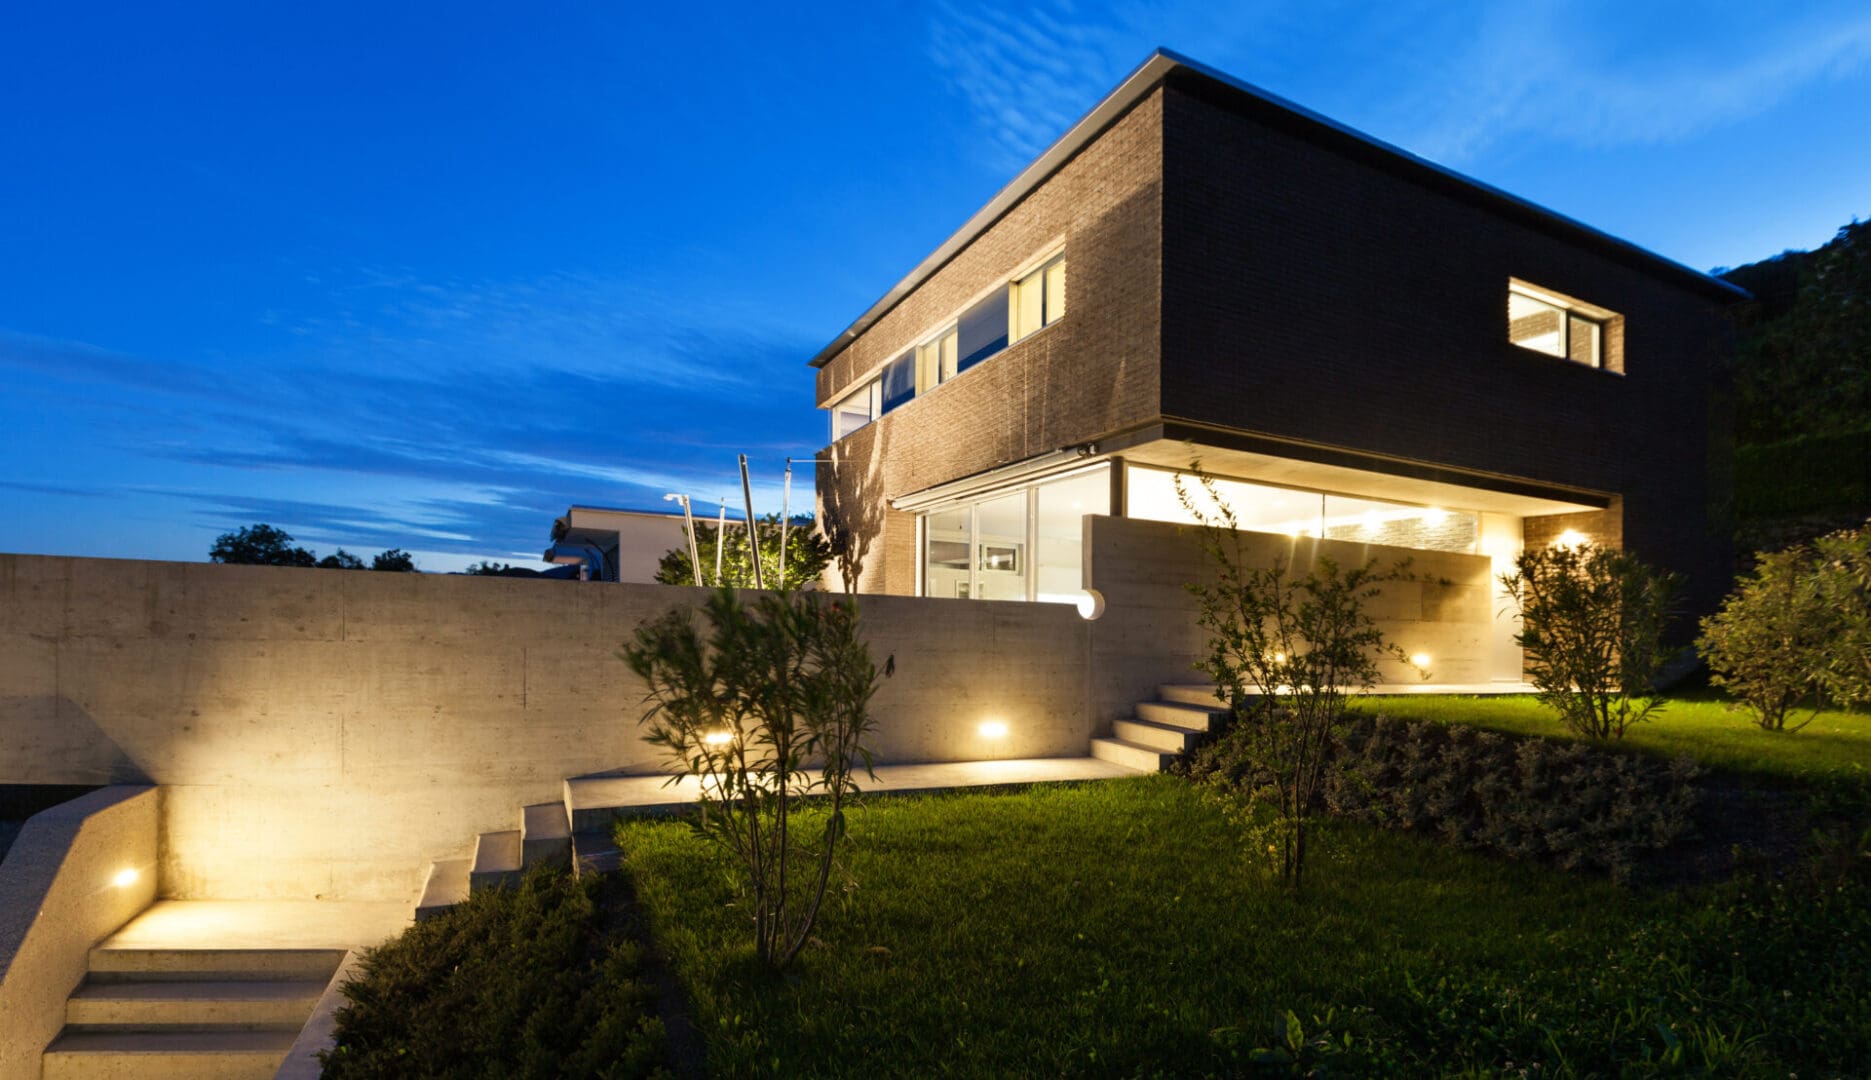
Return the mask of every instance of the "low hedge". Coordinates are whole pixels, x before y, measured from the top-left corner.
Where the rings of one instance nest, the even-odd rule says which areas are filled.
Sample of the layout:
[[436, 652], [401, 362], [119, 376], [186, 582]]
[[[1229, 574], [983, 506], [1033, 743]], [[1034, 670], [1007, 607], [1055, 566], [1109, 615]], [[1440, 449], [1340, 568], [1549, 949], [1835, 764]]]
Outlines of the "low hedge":
[[326, 1080], [361, 1078], [632, 1078], [668, 1076], [666, 1034], [645, 975], [643, 950], [625, 929], [628, 907], [619, 874], [575, 879], [566, 872], [540, 869], [529, 873], [517, 888], [480, 891], [454, 909], [413, 926], [397, 938], [365, 953], [360, 977], [341, 988], [349, 1002], [338, 1010], [335, 1047], [321, 1055]]
[[[1464, 727], [1352, 714], [1334, 740], [1334, 766], [1319, 809], [1338, 816], [1431, 835], [1459, 847], [1628, 878], [1643, 856], [1666, 849], [1691, 835], [1698, 798], [1698, 767], [1686, 759], [1662, 760], [1551, 739], [1518, 737]], [[1193, 779], [1242, 790], [1252, 784], [1255, 765], [1246, 756], [1247, 741], [1230, 731], [1196, 754], [1189, 768]]]

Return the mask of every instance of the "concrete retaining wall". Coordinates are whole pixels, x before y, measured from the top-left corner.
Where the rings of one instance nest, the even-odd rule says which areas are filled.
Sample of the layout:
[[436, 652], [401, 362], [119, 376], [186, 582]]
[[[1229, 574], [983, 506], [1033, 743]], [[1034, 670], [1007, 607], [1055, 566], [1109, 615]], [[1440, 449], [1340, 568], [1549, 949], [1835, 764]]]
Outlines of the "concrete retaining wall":
[[[63, 1026], [67, 997], [86, 975], [88, 950], [148, 906], [156, 895], [161, 792], [148, 786], [118, 786], [101, 789], [35, 815], [27, 823], [0, 866], [0, 1077], [40, 1077], [42, 1052]], [[135, 880], [119, 884], [118, 874], [135, 870]]]
[[[663, 760], [637, 734], [644, 688], [613, 655], [639, 622], [706, 596], [680, 587], [0, 555], [0, 783], [157, 782], [165, 787], [161, 891], [169, 897], [387, 899], [414, 897], [427, 859], [463, 853], [475, 832], [515, 828], [519, 806], [559, 799], [563, 777], [608, 770], [659, 772]], [[866, 635], [879, 662], [894, 656], [895, 672], [873, 699], [880, 762], [1075, 756], [1162, 681], [1197, 681], [1189, 666], [1201, 647], [1182, 582], [1205, 570], [1191, 538], [1170, 524], [1089, 518], [1090, 581], [1107, 599], [1104, 617], [1086, 622], [1072, 606], [879, 596], [861, 598]], [[1462, 575], [1455, 592], [1412, 587], [1385, 616], [1398, 641], [1437, 653], [1439, 677], [1464, 681], [1462, 634], [1486, 635], [1486, 559], [1435, 555], [1440, 572]], [[1365, 548], [1324, 542], [1317, 549], [1349, 561]], [[1004, 723], [1007, 735], [990, 740], [978, 733], [984, 721]], [[1461, 592], [1479, 574], [1478, 599]]]

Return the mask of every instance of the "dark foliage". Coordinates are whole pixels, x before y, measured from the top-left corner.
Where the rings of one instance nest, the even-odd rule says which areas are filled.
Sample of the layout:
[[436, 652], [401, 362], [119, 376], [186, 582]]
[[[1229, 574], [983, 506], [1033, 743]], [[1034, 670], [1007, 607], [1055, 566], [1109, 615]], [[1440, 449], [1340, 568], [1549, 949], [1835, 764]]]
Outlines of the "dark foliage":
[[658, 1077], [668, 1075], [665, 1031], [645, 980], [643, 952], [625, 930], [626, 897], [616, 876], [574, 879], [563, 871], [531, 871], [517, 888], [480, 891], [459, 907], [410, 928], [398, 938], [366, 953], [361, 977], [342, 988], [348, 1003], [337, 1012], [336, 1046], [321, 1056], [326, 1078], [461, 1078]]
[[216, 539], [209, 553], [210, 562], [227, 564], [311, 567], [317, 563], [313, 553], [292, 543], [293, 537], [285, 531], [263, 523], [222, 534]]
[[372, 559], [371, 570], [386, 572], [416, 572], [417, 568], [411, 555], [400, 548], [392, 548], [377, 555]]

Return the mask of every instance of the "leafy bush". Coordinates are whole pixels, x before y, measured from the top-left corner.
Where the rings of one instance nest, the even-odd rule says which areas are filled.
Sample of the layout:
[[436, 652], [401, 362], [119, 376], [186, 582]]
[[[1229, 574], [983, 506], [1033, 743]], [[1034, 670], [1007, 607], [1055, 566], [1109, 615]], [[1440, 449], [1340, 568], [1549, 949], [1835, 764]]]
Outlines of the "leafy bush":
[[326, 1078], [453, 1078], [666, 1077], [666, 1034], [645, 981], [642, 951], [622, 930], [623, 882], [615, 876], [576, 880], [560, 870], [530, 872], [517, 888], [482, 891], [450, 911], [414, 925], [397, 938], [364, 954], [361, 977], [341, 988], [349, 1002], [338, 1010], [335, 1046], [321, 1055]]
[[[813, 587], [836, 554], [828, 540], [813, 527], [810, 520], [794, 520], [786, 531], [783, 575], [780, 554], [781, 532], [778, 514], [769, 514], [759, 521], [757, 529], [763, 580], [768, 588], [799, 589]], [[731, 523], [719, 531], [714, 524], [696, 520], [694, 527], [704, 586], [754, 587], [753, 569], [744, 523]], [[665, 553], [659, 560], [655, 580], [662, 584], [693, 585], [696, 580], [686, 544]]]
[[[1402, 657], [1401, 649], [1388, 645], [1364, 606], [1381, 594], [1382, 584], [1402, 578], [1402, 567], [1383, 569], [1371, 564], [1343, 570], [1323, 556], [1303, 574], [1291, 571], [1285, 559], [1257, 566], [1245, 554], [1237, 518], [1198, 463], [1192, 467], [1215, 511], [1204, 509], [1176, 476], [1176, 489], [1183, 506], [1203, 524], [1199, 540], [1216, 573], [1215, 583], [1190, 583], [1186, 587], [1199, 603], [1198, 623], [1208, 634], [1208, 655], [1195, 665], [1215, 679], [1218, 694], [1238, 716], [1232, 738], [1246, 744], [1258, 767], [1253, 783], [1235, 787], [1249, 803], [1269, 806], [1274, 814], [1267, 827], [1251, 826], [1255, 850], [1265, 849], [1277, 855], [1281, 882], [1296, 889], [1301, 883], [1311, 816], [1326, 781], [1329, 750], [1343, 716], [1346, 690], [1368, 688], [1378, 680], [1377, 657], [1387, 652]], [[1262, 702], [1259, 708], [1245, 709], [1249, 699]]]
[[[1548, 739], [1512, 737], [1466, 727], [1355, 716], [1339, 727], [1331, 749], [1331, 766], [1319, 797], [1319, 808], [1342, 817], [1430, 835], [1458, 847], [1486, 851], [1509, 858], [1549, 862], [1566, 869], [1594, 869], [1626, 878], [1642, 855], [1666, 848], [1689, 834], [1697, 801], [1696, 767], [1686, 759], [1664, 761]], [[1197, 753], [1190, 769], [1193, 779], [1233, 790], [1250, 790], [1266, 781], [1256, 741], [1236, 727]]]
[[[860, 635], [856, 602], [790, 592], [761, 594], [750, 609], [731, 589], [713, 592], [702, 611], [712, 630], [705, 639], [690, 612], [680, 608], [643, 625], [619, 656], [649, 685], [646, 741], [663, 748], [676, 769], [699, 780], [698, 831], [736, 856], [752, 901], [756, 952], [774, 968], [787, 965], [809, 938], [836, 865], [837, 846], [847, 829], [845, 807], [859, 792], [856, 770], [871, 771], [871, 754], [864, 742], [875, 726], [866, 709], [880, 676]], [[825, 814], [797, 814], [802, 798], [823, 796]]]
[[1712, 668], [1711, 682], [1729, 690], [1754, 712], [1757, 724], [1765, 730], [1786, 730], [1788, 714], [1807, 700], [1813, 713], [1791, 730], [1806, 726], [1823, 706], [1821, 680], [1842, 625], [1835, 608], [1822, 589], [1813, 550], [1800, 546], [1757, 555], [1755, 568], [1740, 579], [1717, 613], [1703, 619], [1696, 647]]
[[1833, 700], [1848, 705], [1871, 701], [1871, 523], [1856, 529], [1839, 531], [1820, 538], [1814, 544], [1820, 561], [1818, 590], [1837, 621], [1832, 645], [1820, 674], [1821, 687]]
[[1633, 555], [1589, 544], [1530, 548], [1516, 559], [1516, 571], [1500, 579], [1518, 606], [1521, 628], [1514, 638], [1524, 651], [1528, 677], [1573, 733], [1592, 738], [1621, 738], [1629, 725], [1642, 721], [1663, 706], [1654, 684], [1662, 663], [1662, 639], [1681, 580], [1679, 576], [1654, 570]]

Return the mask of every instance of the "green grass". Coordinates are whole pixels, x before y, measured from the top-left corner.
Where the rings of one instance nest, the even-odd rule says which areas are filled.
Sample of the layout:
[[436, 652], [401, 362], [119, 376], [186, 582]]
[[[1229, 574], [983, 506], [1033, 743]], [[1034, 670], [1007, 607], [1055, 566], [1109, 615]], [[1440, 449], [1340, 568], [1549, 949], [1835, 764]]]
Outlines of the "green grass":
[[877, 800], [853, 814], [850, 860], [856, 886], [829, 902], [816, 936], [792, 972], [774, 977], [755, 963], [730, 863], [678, 821], [621, 823], [617, 834], [653, 936], [686, 989], [714, 1073], [725, 1075], [1237, 1075], [1282, 1041], [1288, 1009], [1306, 1030], [1301, 1055], [1332, 1065], [1335, 1075], [1490, 1075], [1540, 1062], [1539, 1075], [1647, 1075], [1673, 1054], [1709, 1075], [1827, 1075], [1871, 1052], [1870, 1011], [1871, 924], [1861, 887], [1787, 898], [1742, 888], [1692, 899], [1461, 853], [1412, 836], [1339, 823], [1327, 827], [1301, 896], [1270, 883], [1228, 812], [1181, 779], [1150, 777], [1073, 787]]
[[[1779, 781], [1806, 783], [1864, 779], [1871, 775], [1871, 712], [1822, 712], [1799, 732], [1767, 732], [1752, 723], [1751, 713], [1720, 699], [1671, 699], [1662, 712], [1628, 730], [1620, 744], [1638, 751], [1668, 755], [1684, 755], [1712, 767]], [[1405, 719], [1467, 724], [1507, 733], [1567, 737], [1554, 711], [1531, 696], [1458, 697], [1454, 696], [1404, 695], [1358, 698], [1355, 709]]]

